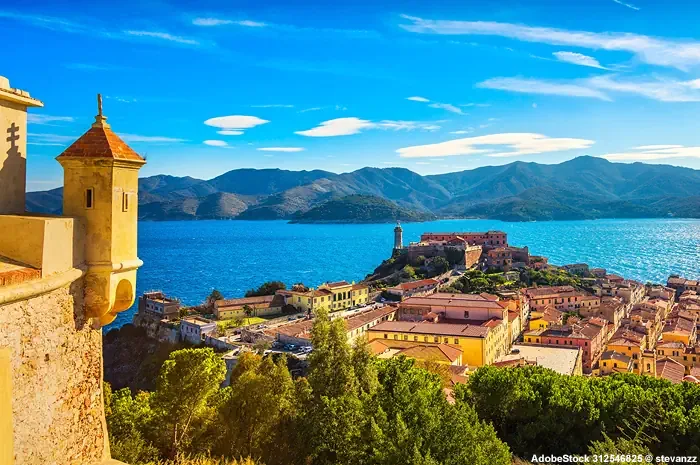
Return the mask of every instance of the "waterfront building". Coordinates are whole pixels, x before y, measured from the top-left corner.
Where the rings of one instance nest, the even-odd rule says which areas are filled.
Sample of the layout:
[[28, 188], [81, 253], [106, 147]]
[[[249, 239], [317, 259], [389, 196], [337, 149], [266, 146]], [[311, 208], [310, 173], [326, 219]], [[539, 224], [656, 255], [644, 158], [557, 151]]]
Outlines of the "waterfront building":
[[361, 284], [349, 283], [345, 281], [326, 283], [318, 287], [319, 291], [325, 290], [331, 293], [330, 311], [335, 311], [344, 310], [355, 306], [364, 305], [369, 302], [369, 287], [365, 284]]
[[587, 276], [589, 273], [589, 268], [588, 264], [584, 263], [578, 263], [574, 264], [568, 264], [560, 267], [569, 273], [582, 276]]
[[[249, 334], [248, 342], [254, 342], [254, 338], [261, 337], [271, 341], [278, 341], [285, 344], [292, 344], [304, 346], [311, 346], [311, 331], [313, 324], [313, 319], [306, 319], [280, 324], [273, 327], [263, 328], [257, 331], [251, 330], [247, 331]], [[348, 342], [352, 343], [356, 338], [366, 335], [371, 328], [383, 322], [394, 320], [396, 313], [396, 308], [389, 306], [382, 306], [378, 308], [374, 308], [344, 316]]]
[[216, 322], [201, 317], [193, 316], [191, 317], [186, 317], [181, 319], [180, 324], [180, 332], [182, 340], [197, 345], [199, 345], [203, 343], [207, 336], [212, 335], [216, 329]]
[[162, 291], [152, 291], [144, 293], [139, 299], [138, 306], [138, 313], [145, 316], [155, 319], [160, 320], [164, 319], [170, 321], [175, 320], [179, 318], [180, 304], [179, 300], [167, 297]]
[[479, 245], [471, 245], [464, 239], [460, 237], [456, 237], [451, 239], [443, 241], [434, 240], [417, 242], [410, 243], [408, 247], [408, 257], [410, 263], [415, 263], [419, 257], [423, 257], [427, 259], [438, 257], [444, 257], [451, 263], [469, 268], [478, 263], [482, 253], [482, 247]]
[[[286, 303], [284, 298], [279, 295], [260, 296], [244, 298], [220, 300], [215, 301], [214, 306], [214, 315], [217, 320], [222, 320], [238, 318], [278, 315], [282, 313], [282, 308]], [[247, 309], [250, 315], [245, 314]]]
[[493, 268], [505, 272], [510, 271], [513, 261], [512, 253], [507, 247], [497, 247], [488, 250], [483, 254], [485, 255], [484, 268], [489, 269]]
[[421, 242], [440, 241], [449, 241], [456, 238], [460, 238], [467, 241], [468, 244], [489, 247], [507, 246], [507, 233], [500, 231], [488, 231], [486, 232], [448, 232], [444, 233], [440, 232], [428, 232], [421, 235]]
[[686, 291], [693, 291], [700, 294], [700, 280], [691, 280], [681, 277], [677, 275], [671, 275], [667, 281], [667, 287], [671, 288], [676, 290], [676, 294], [678, 297]]
[[402, 300], [410, 297], [419, 296], [425, 296], [436, 292], [440, 284], [438, 280], [430, 278], [431, 279], [426, 279], [401, 283], [393, 287], [386, 289], [387, 293], [397, 297]]
[[109, 127], [100, 104], [93, 125], [57, 158], [64, 170], [62, 215], [35, 215], [25, 211], [27, 127], [27, 108], [44, 106], [28, 93], [11, 87], [7, 78], [0, 78], [0, 228], [5, 234], [0, 235], [0, 463], [23, 465], [37, 464], [80, 465], [108, 462], [110, 457], [104, 410], [103, 386], [102, 329], [135, 301], [136, 271], [142, 263], [137, 256], [137, 235], [138, 171], [146, 161], [125, 144]]

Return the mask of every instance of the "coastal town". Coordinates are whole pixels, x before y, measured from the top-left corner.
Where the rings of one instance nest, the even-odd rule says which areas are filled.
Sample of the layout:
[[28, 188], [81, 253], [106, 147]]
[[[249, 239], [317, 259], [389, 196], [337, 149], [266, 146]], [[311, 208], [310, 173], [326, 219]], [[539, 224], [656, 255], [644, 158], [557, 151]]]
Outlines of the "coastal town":
[[[419, 240], [404, 246], [402, 226], [395, 226], [392, 257], [383, 264], [389, 271], [361, 282], [326, 282], [313, 289], [299, 283], [288, 289], [280, 283], [255, 296], [220, 298], [198, 307], [183, 308], [177, 299], [155, 290], [141, 295], [134, 323], [147, 328], [151, 336], [173, 343], [180, 341], [217, 348], [232, 367], [246, 350], [261, 350], [267, 353], [285, 353], [302, 361], [312, 351], [311, 334], [315, 312], [322, 310], [344, 320], [349, 342], [366, 337], [373, 353], [381, 359], [403, 356], [423, 362], [438, 363], [449, 368], [452, 383], [464, 382], [479, 367], [489, 365], [508, 367], [538, 365], [566, 375], [602, 376], [627, 372], [667, 379], [674, 383], [700, 381], [700, 346], [696, 337], [700, 326], [700, 285], [698, 281], [672, 275], [665, 284], [642, 283], [581, 263], [558, 266], [549, 263], [547, 257], [530, 255], [527, 247], [510, 246], [505, 231], [424, 233]], [[490, 292], [470, 292], [462, 283], [495, 280]], [[553, 282], [539, 282], [529, 278], [532, 274], [556, 277]]]

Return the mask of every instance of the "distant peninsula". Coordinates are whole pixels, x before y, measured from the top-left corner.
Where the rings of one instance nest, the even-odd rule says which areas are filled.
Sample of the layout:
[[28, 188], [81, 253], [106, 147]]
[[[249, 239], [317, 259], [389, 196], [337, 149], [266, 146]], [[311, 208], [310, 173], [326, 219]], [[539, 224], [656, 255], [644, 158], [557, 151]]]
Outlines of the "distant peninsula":
[[[601, 158], [583, 156], [558, 164], [546, 164], [519, 162], [437, 175], [423, 176], [404, 168], [364, 168], [348, 173], [337, 174], [321, 170], [295, 171], [276, 169], [236, 169], [209, 180], [161, 175], [139, 179], [139, 219], [144, 220], [198, 220], [202, 219], [287, 220], [300, 223], [354, 223], [408, 221], [423, 221], [441, 218], [482, 218], [516, 221], [572, 220], [606, 218], [656, 218], [663, 217], [700, 218], [700, 170], [664, 165], [613, 163]], [[27, 193], [27, 211], [43, 213], [61, 213], [62, 188], [47, 191]]]

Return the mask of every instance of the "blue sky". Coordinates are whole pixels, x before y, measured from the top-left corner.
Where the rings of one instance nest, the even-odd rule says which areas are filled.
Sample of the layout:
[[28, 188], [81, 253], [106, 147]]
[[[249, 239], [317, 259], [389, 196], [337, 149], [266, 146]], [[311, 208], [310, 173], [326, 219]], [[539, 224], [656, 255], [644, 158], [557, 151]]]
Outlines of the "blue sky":
[[696, 128], [700, 113], [700, 71], [699, 6], [687, 1], [655, 2], [637, 0], [543, 1], [359, 1], [346, 4], [312, 1], [165, 2], [148, 0], [136, 2], [52, 1], [39, 0], [0, 7], [0, 41], [7, 46], [0, 74], [45, 103], [45, 108], [31, 110], [28, 141], [28, 190], [41, 190], [61, 185], [63, 173], [54, 158], [89, 127], [96, 112], [95, 93], [103, 93], [105, 113], [114, 130], [149, 161], [141, 175], [166, 174], [207, 178], [241, 167], [351, 171], [364, 166], [401, 166], [426, 175], [522, 160], [553, 163], [588, 154], [619, 161], [663, 163], [700, 168], [700, 137]]

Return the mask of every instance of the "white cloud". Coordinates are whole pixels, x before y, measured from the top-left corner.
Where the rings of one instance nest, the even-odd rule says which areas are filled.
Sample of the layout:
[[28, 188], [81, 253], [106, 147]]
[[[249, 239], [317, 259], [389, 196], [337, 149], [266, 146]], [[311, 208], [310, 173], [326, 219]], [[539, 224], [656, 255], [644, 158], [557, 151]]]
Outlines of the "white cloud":
[[217, 147], [228, 147], [228, 143], [226, 141], [220, 140], [206, 140], [202, 142], [206, 145]]
[[185, 139], [176, 138], [161, 136], [146, 136], [140, 135], [119, 133], [118, 135], [125, 141], [128, 142], [137, 143], [141, 142], [148, 143], [176, 143], [185, 142]]
[[574, 52], [563, 51], [559, 51], [552, 54], [560, 61], [577, 65], [582, 66], [595, 68], [602, 69], [607, 69], [600, 64], [597, 59], [593, 58], [593, 57]]
[[433, 123], [416, 121], [386, 120], [375, 122], [354, 117], [349, 117], [345, 118], [339, 118], [322, 122], [319, 126], [308, 130], [294, 132], [297, 134], [312, 137], [330, 137], [356, 134], [366, 129], [401, 130], [411, 131], [416, 130], [434, 131], [440, 129], [440, 126]]
[[640, 8], [632, 4], [624, 2], [620, 0], [611, 0], [614, 2], [621, 5], [634, 10], [639, 11], [640, 9]]
[[27, 144], [31, 145], [50, 146], [66, 146], [77, 140], [79, 136], [65, 135], [48, 134], [38, 133], [27, 133]]
[[344, 118], [338, 118], [322, 122], [319, 126], [308, 130], [294, 132], [297, 134], [310, 137], [328, 137], [350, 135], [358, 133], [362, 130], [373, 126], [372, 122], [368, 120], [364, 120], [354, 117], [348, 117]]
[[400, 26], [404, 29], [414, 33], [448, 35], [484, 35], [499, 36], [523, 41], [562, 46], [574, 46], [583, 48], [630, 52], [645, 63], [662, 66], [673, 67], [684, 70], [700, 64], [700, 42], [688, 40], [673, 40], [630, 33], [601, 33], [521, 25], [508, 23], [477, 21], [473, 22], [467, 21], [433, 20], [403, 15], [401, 16], [411, 22]]
[[490, 107], [491, 105], [492, 104], [476, 103], [469, 103], [465, 104], [461, 104], [458, 106], [463, 107]]
[[200, 17], [193, 19], [192, 24], [199, 26], [203, 26], [208, 27], [226, 25], [236, 25], [248, 27], [264, 27], [268, 25], [263, 22], [254, 21], [248, 20], [235, 20], [216, 18], [207, 18]]
[[586, 81], [589, 86], [604, 90], [618, 92], [636, 94], [651, 99], [666, 102], [695, 102], [700, 101], [700, 86], [698, 86], [698, 80], [681, 81], [673, 79], [655, 78], [651, 79], [637, 78], [620, 78], [614, 75], [592, 77]]
[[411, 96], [413, 97], [408, 97], [407, 100], [426, 103], [431, 101], [430, 100], [426, 98], [418, 96]]
[[603, 158], [613, 161], [626, 161], [635, 160], [642, 161], [684, 157], [689, 158], [700, 158], [700, 146], [666, 145], [649, 145], [632, 148], [627, 152], [603, 154]]
[[128, 35], [143, 37], [155, 38], [173, 42], [181, 44], [190, 45], [199, 45], [199, 42], [197, 40], [180, 36], [173, 35], [169, 33], [152, 31], [132, 30], [127, 30], [123, 32]]
[[471, 133], [473, 132], [473, 128], [469, 128], [465, 130], [459, 130], [450, 132], [450, 134], [462, 135]]
[[51, 123], [60, 122], [74, 122], [74, 118], [67, 116], [56, 116], [41, 114], [31, 113], [27, 113], [27, 122], [31, 124], [47, 125], [51, 125]]
[[458, 114], [463, 114], [462, 110], [459, 108], [451, 104], [439, 103], [432, 103], [427, 106], [434, 108], [442, 109]]
[[576, 81], [572, 81], [573, 83], [522, 78], [508, 78], [501, 77], [489, 79], [477, 84], [477, 87], [529, 94], [555, 95], [594, 98], [607, 101], [611, 100], [606, 94], [596, 89], [588, 87]]
[[300, 147], [265, 147], [261, 148], [257, 148], [258, 151], [274, 152], [300, 152], [305, 150], [304, 148]]
[[322, 109], [322, 107], [312, 107], [310, 108], [304, 109], [299, 111], [299, 113], [302, 113], [314, 111], [318, 111]]
[[[396, 151], [402, 158], [414, 158], [471, 155], [484, 155], [492, 157], [507, 157], [554, 152], [577, 149], [584, 149], [593, 145], [595, 141], [572, 138], [552, 138], [544, 135], [531, 133], [503, 133], [452, 140], [433, 144], [401, 148]], [[501, 148], [496, 149], [490, 148], [478, 148], [484, 146], [491, 146], [506, 147], [506, 152]]]
[[221, 129], [224, 131], [218, 131], [219, 134], [226, 135], [241, 135], [244, 130], [268, 123], [269, 121], [254, 116], [240, 115], [232, 115], [228, 116], [224, 116], [211, 118], [205, 121], [203, 124]]

